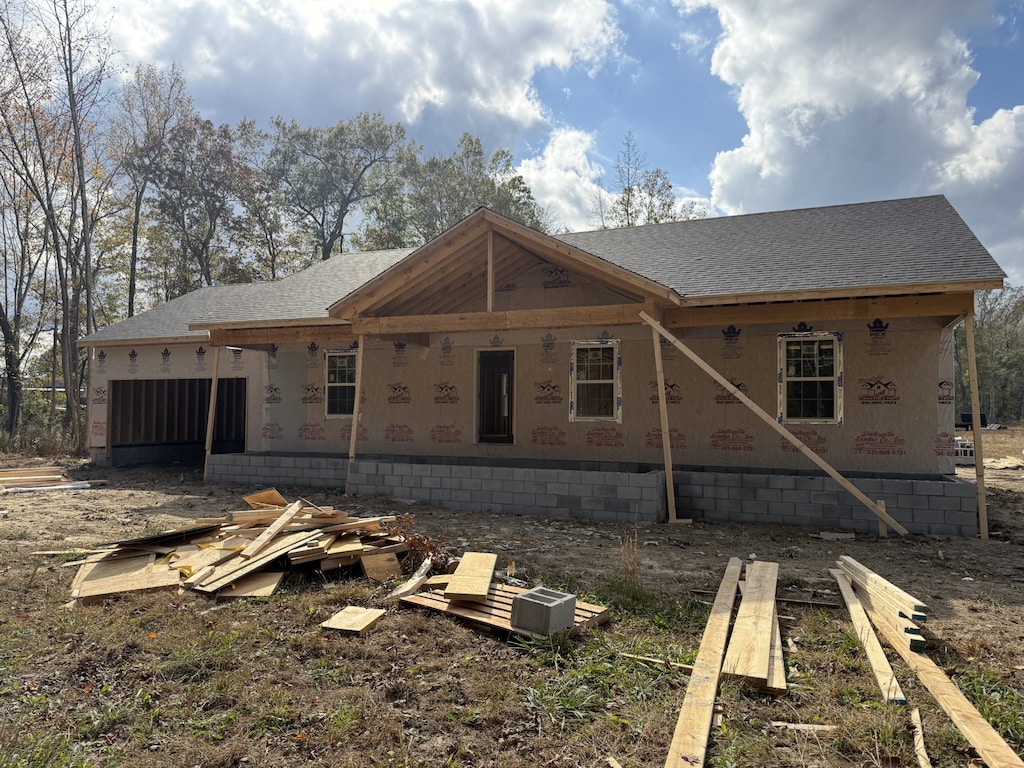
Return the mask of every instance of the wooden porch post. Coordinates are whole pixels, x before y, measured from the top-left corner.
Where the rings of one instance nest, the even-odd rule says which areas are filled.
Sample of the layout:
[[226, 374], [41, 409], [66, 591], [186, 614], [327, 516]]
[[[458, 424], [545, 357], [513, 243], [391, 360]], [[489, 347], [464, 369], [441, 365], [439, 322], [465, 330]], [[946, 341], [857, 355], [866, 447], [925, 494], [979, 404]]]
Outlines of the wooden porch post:
[[212, 367], [210, 396], [206, 432], [204, 468], [204, 483], [207, 479], [209, 459], [212, 452], [212, 446], [215, 424], [217, 393], [218, 389], [220, 346], [215, 346]]
[[652, 338], [656, 370], [662, 440], [663, 457], [665, 468], [668, 511], [668, 522], [676, 522], [677, 518], [670, 433], [668, 416], [662, 353], [660, 347], [660, 335], [655, 328], [651, 327]]
[[744, 404], [769, 426], [791, 443], [802, 453], [884, 522], [903, 536], [909, 533], [901, 524], [890, 516], [883, 507], [873, 501], [812, 450], [789, 430], [783, 426], [720, 373], [644, 311], [640, 311], [640, 316], [643, 320], [669, 341], [695, 364]]
[[[348, 468], [350, 469], [355, 459], [355, 442], [359, 435], [359, 400], [362, 396], [362, 348], [366, 343], [367, 337], [360, 333], [355, 351], [355, 400], [352, 404], [352, 432], [348, 437]], [[346, 481], [348, 469], [346, 469]]]
[[974, 315], [973, 311], [966, 315], [965, 320], [966, 342], [968, 355], [974, 450], [977, 493], [978, 525], [981, 539], [987, 541], [989, 537], [983, 459], [981, 426], [980, 419], [980, 396], [977, 371], [977, 364], [974, 333]]

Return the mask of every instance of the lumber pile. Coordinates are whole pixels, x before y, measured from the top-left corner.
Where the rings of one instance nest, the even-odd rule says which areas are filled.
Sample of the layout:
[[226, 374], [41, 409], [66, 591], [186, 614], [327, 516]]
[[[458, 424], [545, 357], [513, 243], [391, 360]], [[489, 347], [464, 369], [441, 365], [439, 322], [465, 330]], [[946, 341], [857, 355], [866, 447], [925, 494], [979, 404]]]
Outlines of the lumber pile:
[[[888, 643], [902, 658], [967, 740], [977, 751], [986, 764], [994, 768], [1024, 768], [1024, 763], [966, 697], [944, 670], [923, 653], [923, 639], [919, 646], [907, 627], [927, 620], [927, 606], [901, 589], [848, 556], [842, 556], [838, 562], [839, 568], [834, 574], [847, 577], [872, 623]], [[920, 760], [924, 742], [915, 735], [915, 749]]]
[[92, 487], [88, 481], [77, 481], [67, 477], [63, 468], [52, 466], [50, 467], [16, 468], [0, 469], [0, 494], [10, 494], [40, 491], [86, 489]]
[[775, 596], [779, 563], [757, 561], [746, 565], [746, 580], [739, 583], [742, 594], [722, 668], [722, 676], [742, 679], [752, 686], [769, 693], [781, 694], [787, 692], [786, 676]]
[[236, 596], [262, 596], [272, 594], [286, 571], [304, 570], [326, 571], [357, 565], [363, 560], [390, 556], [398, 567], [397, 555], [408, 550], [403, 535], [389, 533], [386, 526], [397, 519], [393, 516], [365, 518], [351, 517], [343, 510], [316, 506], [302, 499], [289, 504], [274, 490], [245, 498], [250, 508], [215, 517], [198, 518], [189, 525], [152, 535], [110, 543], [88, 553], [86, 558], [65, 565], [80, 567], [72, 585], [72, 601], [91, 602], [126, 592], [156, 589], [187, 589], [201, 593]]
[[[704, 765], [719, 681], [722, 676], [738, 677], [761, 690], [772, 693], [785, 693], [786, 677], [775, 597], [778, 563], [756, 561], [747, 565], [745, 581], [741, 579], [744, 564], [737, 558], [730, 558], [711, 611], [692, 670], [665, 764], [666, 768], [687, 768]], [[733, 622], [732, 617], [736, 594], [742, 589], [742, 599]]]
[[911, 651], [924, 651], [925, 643], [919, 624], [926, 622], [928, 617], [927, 605], [864, 566], [849, 556], [841, 556], [837, 563], [838, 569], [849, 579], [859, 601], [876, 626], [881, 622], [886, 623]]

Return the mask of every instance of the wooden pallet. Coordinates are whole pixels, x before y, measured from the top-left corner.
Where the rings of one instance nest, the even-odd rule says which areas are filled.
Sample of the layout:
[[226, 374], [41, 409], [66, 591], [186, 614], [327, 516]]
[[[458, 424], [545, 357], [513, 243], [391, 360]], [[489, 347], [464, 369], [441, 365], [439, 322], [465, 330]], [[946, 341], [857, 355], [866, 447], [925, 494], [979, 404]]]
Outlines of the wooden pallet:
[[[401, 602], [435, 610], [460, 617], [469, 621], [489, 627], [524, 636], [543, 639], [547, 636], [511, 626], [512, 599], [517, 595], [528, 590], [501, 584], [492, 584], [489, 590], [485, 602], [471, 603], [450, 600], [445, 597], [443, 589], [434, 589], [401, 598]], [[576, 633], [584, 629], [606, 623], [610, 618], [610, 610], [604, 607], [577, 601], [573, 626], [569, 633]]]

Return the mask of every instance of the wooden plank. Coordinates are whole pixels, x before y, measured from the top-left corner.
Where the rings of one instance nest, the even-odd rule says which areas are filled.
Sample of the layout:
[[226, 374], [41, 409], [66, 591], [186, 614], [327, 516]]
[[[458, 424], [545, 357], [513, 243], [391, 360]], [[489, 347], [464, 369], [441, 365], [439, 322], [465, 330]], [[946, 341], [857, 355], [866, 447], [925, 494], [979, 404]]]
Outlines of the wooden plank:
[[254, 572], [265, 566], [278, 557], [287, 553], [290, 549], [300, 546], [317, 537], [318, 533], [301, 533], [285, 534], [281, 536], [259, 554], [247, 560], [236, 558], [220, 566], [215, 566], [213, 574], [202, 582], [193, 586], [195, 590], [205, 592], [214, 592], [250, 573]]
[[497, 561], [497, 555], [492, 553], [465, 552], [443, 593], [448, 600], [458, 600], [476, 602], [482, 602], [486, 600]]
[[978, 525], [981, 539], [987, 541], [989, 537], [984, 468], [983, 447], [980, 418], [980, 399], [976, 352], [974, 333], [974, 314], [972, 305], [971, 311], [965, 315], [965, 326], [966, 344], [968, 353], [970, 393], [972, 414], [972, 428], [975, 451], [976, 490], [978, 513]]
[[241, 558], [248, 559], [257, 555], [277, 536], [279, 532], [299, 514], [303, 508], [304, 504], [300, 499], [287, 507], [285, 511], [280, 514], [277, 519], [240, 553]]
[[56, 466], [47, 466], [45, 467], [29, 467], [0, 469], [0, 482], [10, 477], [26, 478], [44, 476], [62, 476], [65, 472], [64, 468]]
[[745, 405], [764, 422], [794, 446], [817, 466], [824, 471], [872, 512], [900, 534], [906, 536], [909, 532], [886, 512], [791, 432], [765, 411], [743, 392], [696, 353], [672, 334], [646, 312], [640, 311], [640, 317], [653, 327], [689, 359]]
[[226, 549], [215, 547], [206, 547], [198, 552], [192, 553], [171, 563], [170, 567], [179, 571], [187, 579], [197, 572], [209, 566], [219, 565], [237, 556], [238, 549]]
[[742, 677], [758, 684], [767, 685], [771, 660], [772, 619], [775, 609], [775, 594], [779, 563], [757, 561], [746, 565], [746, 584], [721, 671], [722, 675]]
[[779, 694], [787, 693], [786, 671], [777, 608], [773, 605], [772, 632], [769, 653], [769, 671], [764, 690], [770, 693]]
[[689, 672], [693, 671], [693, 665], [690, 665], [658, 658], [633, 654], [625, 652], [619, 652], [618, 655], [623, 657], [645, 662], [674, 669], [680, 669]]
[[271, 596], [280, 584], [285, 574], [280, 571], [265, 571], [249, 574], [234, 582], [227, 588], [220, 591], [217, 595], [217, 599], [230, 599], [246, 597], [264, 597]]
[[156, 589], [178, 588], [181, 581], [179, 572], [164, 565], [154, 564], [154, 555], [144, 557], [98, 562], [94, 568], [78, 587], [77, 598], [84, 601], [130, 591], [146, 591]]
[[704, 765], [719, 679], [742, 565], [738, 558], [730, 558], [707, 622], [665, 762], [665, 768], [691, 768]]
[[360, 559], [365, 575], [374, 581], [385, 582], [402, 574], [402, 569], [397, 557], [394, 553], [385, 553], [381, 554], [363, 554]]
[[919, 709], [915, 707], [910, 714], [913, 729], [914, 741], [914, 748], [919, 768], [932, 768], [932, 764], [928, 755], [924, 739], [923, 725]]
[[208, 408], [205, 437], [205, 447], [204, 470], [203, 476], [204, 482], [208, 480], [209, 461], [212, 451], [216, 413], [217, 393], [219, 381], [219, 366], [221, 346], [214, 347]]
[[385, 615], [385, 609], [373, 608], [366, 608], [355, 606], [348, 606], [320, 624], [321, 628], [338, 630], [343, 632], [354, 633], [362, 636]]
[[870, 593], [858, 592], [858, 596], [865, 610], [868, 614], [876, 628], [881, 629], [878, 622], [883, 622], [895, 632], [903, 636], [905, 645], [913, 651], [925, 651], [926, 644], [919, 627], [907, 619], [892, 612], [873, 604]]
[[846, 573], [839, 569], [830, 569], [830, 573], [837, 582], [850, 614], [854, 630], [863, 647], [874, 676], [885, 701], [900, 704], [906, 704], [906, 698], [866, 614], [863, 605], [854, 591], [853, 586]]
[[266, 506], [271, 506], [288, 507], [288, 502], [276, 489], [272, 488], [260, 492], [244, 496], [243, 499], [249, 506], [256, 510]]
[[908, 614], [915, 613], [928, 614], [928, 608], [926, 604], [911, 595], [849, 556], [843, 555], [839, 557], [838, 564], [850, 577], [855, 584], [862, 584], [873, 591], [881, 591], [891, 596]]
[[385, 599], [385, 603], [395, 602], [404, 597], [415, 593], [420, 590], [427, 579], [432, 566], [432, 559], [428, 557], [424, 559], [418, 568], [410, 578], [404, 583], [396, 587]]
[[[968, 741], [978, 752], [989, 768], [1024, 768], [1024, 762], [1006, 743], [996, 730], [982, 716], [944, 671], [927, 656], [910, 650], [896, 631], [883, 621], [875, 623], [885, 638], [915, 673], [920, 681]], [[872, 612], [868, 609], [869, 617], [875, 622]]]

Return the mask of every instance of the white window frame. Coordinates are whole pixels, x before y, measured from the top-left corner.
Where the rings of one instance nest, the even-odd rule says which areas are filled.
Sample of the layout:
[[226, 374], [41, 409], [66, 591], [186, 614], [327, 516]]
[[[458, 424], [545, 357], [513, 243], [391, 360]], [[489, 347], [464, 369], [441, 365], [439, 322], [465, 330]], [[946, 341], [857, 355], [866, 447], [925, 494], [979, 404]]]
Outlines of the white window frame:
[[[570, 341], [569, 384], [569, 422], [622, 422], [622, 394], [621, 377], [622, 361], [620, 339], [601, 339], [589, 341]], [[581, 416], [578, 412], [578, 385], [583, 383], [598, 384], [609, 384], [613, 385], [614, 411], [612, 415], [604, 416]], [[612, 379], [590, 380], [579, 380], [577, 366], [577, 350], [591, 348], [613, 348], [614, 370]]]
[[[824, 424], [842, 426], [843, 422], [844, 382], [843, 357], [843, 334], [839, 332], [816, 332], [812, 331], [783, 334], [778, 335], [778, 420], [780, 424], [788, 423], [797, 424]], [[787, 393], [787, 383], [800, 380], [805, 381], [832, 382], [834, 389], [834, 412], [832, 418], [802, 417], [790, 417], [787, 411], [788, 402]], [[791, 342], [824, 341], [834, 341], [833, 376], [803, 376], [791, 374], [787, 366], [787, 344]]]
[[[357, 363], [357, 355], [356, 350], [325, 351], [324, 366], [324, 406], [325, 418], [331, 419], [338, 418], [351, 418], [354, 412], [342, 413], [331, 413], [330, 408], [331, 399], [330, 394], [332, 388], [351, 388], [353, 392], [353, 411], [356, 397], [357, 396], [355, 380], [355, 367]], [[352, 358], [353, 382], [330, 382], [330, 372], [331, 358], [347, 357]]]

